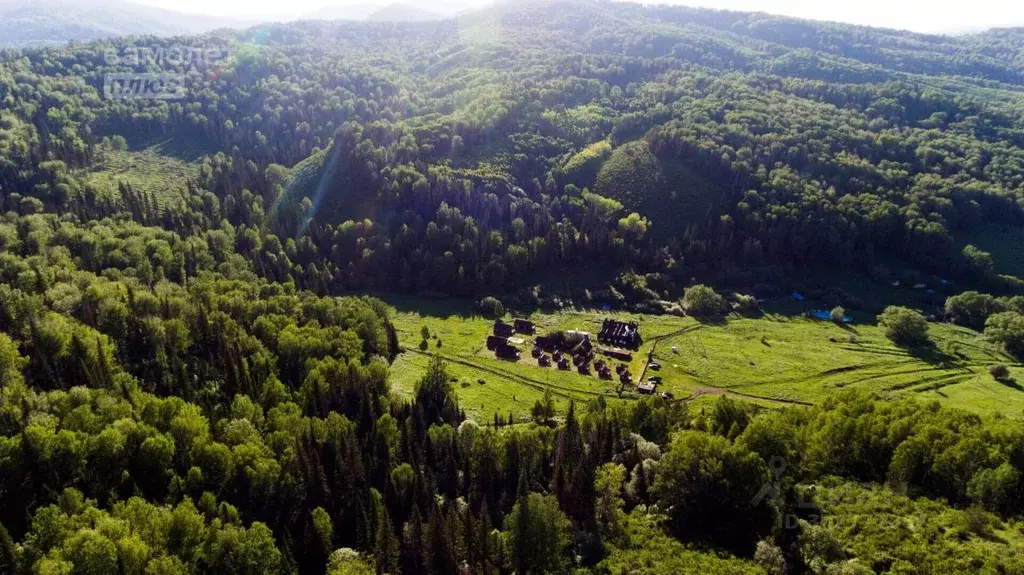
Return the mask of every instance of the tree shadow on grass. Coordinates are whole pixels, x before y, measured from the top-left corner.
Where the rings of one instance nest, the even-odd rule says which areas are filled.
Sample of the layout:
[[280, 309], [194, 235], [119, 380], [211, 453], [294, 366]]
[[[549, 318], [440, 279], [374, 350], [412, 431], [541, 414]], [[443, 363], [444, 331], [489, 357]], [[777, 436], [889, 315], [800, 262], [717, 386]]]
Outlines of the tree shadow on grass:
[[846, 323], [838, 323], [836, 325], [845, 331], [855, 335], [860, 335], [857, 329], [851, 325]]
[[931, 341], [927, 341], [904, 346], [909, 355], [929, 364], [944, 367], [952, 367], [960, 363], [957, 357], [941, 350]]
[[216, 154], [218, 149], [212, 142], [194, 138], [183, 138], [179, 137], [169, 138], [165, 135], [155, 135], [142, 134], [137, 136], [131, 136], [127, 138], [128, 150], [132, 152], [140, 152], [151, 150], [160, 155], [175, 158], [187, 162], [196, 162], [204, 156]]
[[705, 316], [689, 315], [686, 317], [690, 317], [702, 325], [707, 326], [725, 326], [727, 323], [727, 316]]
[[367, 295], [380, 299], [400, 313], [414, 313], [422, 316], [444, 319], [452, 317], [457, 317], [461, 319], [470, 319], [476, 317], [485, 317], [478, 313], [472, 300], [466, 298], [416, 295], [391, 292], [374, 292], [358, 294], [342, 294], [346, 295]]
[[1019, 391], [1024, 391], [1024, 386], [1021, 386], [1015, 379], [1011, 378], [1006, 378], [999, 380], [995, 380], [995, 381], [1012, 389]]

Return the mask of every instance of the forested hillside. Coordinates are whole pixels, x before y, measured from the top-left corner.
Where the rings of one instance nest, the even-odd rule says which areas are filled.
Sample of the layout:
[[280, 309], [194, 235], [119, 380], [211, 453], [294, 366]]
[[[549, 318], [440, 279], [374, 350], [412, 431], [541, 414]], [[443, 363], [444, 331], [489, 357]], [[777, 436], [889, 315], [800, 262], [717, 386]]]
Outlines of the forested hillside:
[[[394, 369], [403, 351], [389, 294], [470, 298], [498, 318], [501, 301], [528, 311], [572, 269], [596, 276], [597, 290], [572, 285], [568, 296], [583, 306], [689, 313], [722, 312], [726, 301], [696, 282], [778, 294], [808, 273], [847, 274], [881, 283], [930, 276], [967, 290], [936, 313], [986, 334], [1003, 351], [928, 348], [926, 317], [901, 308], [885, 312], [878, 331], [909, 352], [872, 344], [886, 362], [818, 368], [829, 377], [864, 368], [934, 364], [948, 380], [986, 369], [1012, 392], [1024, 342], [1020, 272], [973, 244], [995, 237], [1020, 237], [1024, 218], [1024, 30], [1010, 29], [954, 38], [730, 12], [568, 0], [508, 4], [453, 20], [413, 23], [307, 22], [168, 39], [124, 38], [0, 54], [0, 573], [568, 573], [1018, 573], [1024, 570], [1024, 429], [1019, 420], [875, 394], [863, 386], [819, 401], [746, 404], [727, 397], [702, 403], [587, 390], [588, 401], [555, 406], [549, 386], [526, 417], [492, 411], [493, 421], [468, 419], [455, 384], [467, 385], [441, 357], [447, 350], [424, 323], [420, 357], [429, 358], [407, 397], [394, 389]], [[113, 99], [103, 92], [106, 73], [185, 74], [184, 99]], [[225, 55], [210, 59], [124, 58], [184, 48]], [[766, 355], [773, 343], [754, 328], [744, 337]], [[860, 345], [853, 329], [830, 344]]]

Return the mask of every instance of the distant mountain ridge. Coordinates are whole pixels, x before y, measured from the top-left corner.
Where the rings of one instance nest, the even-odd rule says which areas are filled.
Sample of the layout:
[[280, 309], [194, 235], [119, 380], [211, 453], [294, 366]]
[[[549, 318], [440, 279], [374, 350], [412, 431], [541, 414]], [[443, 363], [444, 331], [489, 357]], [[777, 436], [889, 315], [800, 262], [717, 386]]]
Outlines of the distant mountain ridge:
[[445, 19], [445, 16], [413, 5], [401, 3], [393, 3], [382, 8], [369, 15], [366, 19], [368, 21], [389, 21], [412, 22], [420, 22], [440, 20]]
[[358, 3], [360, 4], [337, 5], [324, 6], [312, 12], [303, 15], [298, 19], [303, 20], [342, 20], [363, 21], [380, 9], [379, 5], [368, 3]]
[[30, 47], [65, 43], [69, 41], [82, 42], [126, 35], [146, 35], [167, 36], [197, 34], [220, 28], [233, 27], [244, 27], [256, 24], [256, 20], [235, 19], [179, 12], [118, 0], [0, 0], [0, 47]]
[[441, 20], [451, 16], [450, 15], [425, 9], [408, 3], [397, 2], [381, 6], [380, 4], [364, 3], [326, 6], [302, 16], [300, 20], [341, 20], [383, 22], [387, 21], [396, 22], [421, 22]]

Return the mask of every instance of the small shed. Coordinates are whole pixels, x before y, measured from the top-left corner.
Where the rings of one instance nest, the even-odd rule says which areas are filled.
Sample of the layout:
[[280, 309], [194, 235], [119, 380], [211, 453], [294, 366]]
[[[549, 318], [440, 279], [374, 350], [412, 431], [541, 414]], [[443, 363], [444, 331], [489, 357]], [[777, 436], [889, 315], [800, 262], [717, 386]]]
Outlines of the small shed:
[[535, 327], [533, 323], [527, 320], [523, 319], [514, 319], [514, 328], [516, 332], [524, 334], [533, 334], [535, 331]]
[[506, 359], [518, 361], [520, 357], [520, 353], [518, 349], [506, 343], [506, 344], [498, 346], [496, 349], [496, 356], [502, 359]]
[[513, 335], [514, 331], [513, 327], [510, 325], [505, 323], [499, 319], [495, 321], [493, 328], [493, 332], [495, 336], [503, 337], [507, 338]]

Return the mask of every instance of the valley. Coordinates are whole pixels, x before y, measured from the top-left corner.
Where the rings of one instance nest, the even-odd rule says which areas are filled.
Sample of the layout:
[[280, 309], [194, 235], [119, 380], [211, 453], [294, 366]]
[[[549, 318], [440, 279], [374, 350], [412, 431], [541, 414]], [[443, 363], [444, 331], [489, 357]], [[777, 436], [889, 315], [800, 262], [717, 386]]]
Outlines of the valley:
[[211, 30], [212, 20], [182, 21], [144, 7], [111, 15], [121, 1], [46, 0], [0, 20], [0, 96], [0, 575], [384, 574], [921, 575], [1024, 573], [1024, 104], [1024, 30], [1005, 28], [954, 36], [806, 20], [768, 14], [596, 0], [503, 2], [443, 19], [416, 3], [329, 8], [300, 21]]

